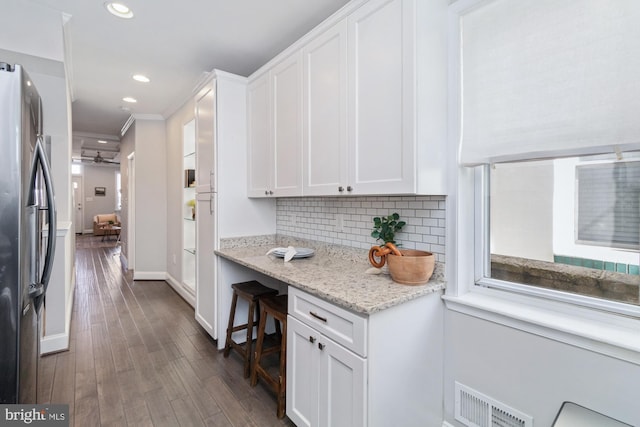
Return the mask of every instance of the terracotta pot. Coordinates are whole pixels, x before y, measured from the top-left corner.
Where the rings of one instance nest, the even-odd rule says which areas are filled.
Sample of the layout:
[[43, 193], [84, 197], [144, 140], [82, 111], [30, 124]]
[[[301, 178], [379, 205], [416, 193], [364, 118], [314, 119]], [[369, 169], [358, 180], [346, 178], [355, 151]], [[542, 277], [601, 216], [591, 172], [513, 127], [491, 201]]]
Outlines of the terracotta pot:
[[417, 285], [426, 284], [430, 278], [434, 270], [435, 262], [435, 256], [430, 252], [406, 249], [407, 250], [400, 250], [403, 256], [398, 256], [391, 253], [386, 256], [386, 259], [390, 275], [395, 282], [408, 285]]

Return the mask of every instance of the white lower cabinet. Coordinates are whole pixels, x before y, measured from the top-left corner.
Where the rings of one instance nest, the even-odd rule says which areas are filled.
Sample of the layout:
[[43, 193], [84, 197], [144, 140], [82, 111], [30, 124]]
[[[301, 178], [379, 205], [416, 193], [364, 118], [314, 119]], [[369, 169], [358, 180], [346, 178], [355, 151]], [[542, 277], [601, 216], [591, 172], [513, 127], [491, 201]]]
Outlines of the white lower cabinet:
[[309, 426], [354, 427], [366, 425], [366, 360], [345, 348], [290, 315], [288, 319], [287, 378], [287, 415], [298, 426]]
[[354, 427], [361, 426], [378, 427], [399, 426], [403, 427], [441, 425], [443, 417], [443, 359], [442, 354], [443, 332], [443, 305], [440, 291], [367, 315], [357, 314], [290, 286], [288, 291], [289, 297], [287, 336], [287, 416], [299, 427]]

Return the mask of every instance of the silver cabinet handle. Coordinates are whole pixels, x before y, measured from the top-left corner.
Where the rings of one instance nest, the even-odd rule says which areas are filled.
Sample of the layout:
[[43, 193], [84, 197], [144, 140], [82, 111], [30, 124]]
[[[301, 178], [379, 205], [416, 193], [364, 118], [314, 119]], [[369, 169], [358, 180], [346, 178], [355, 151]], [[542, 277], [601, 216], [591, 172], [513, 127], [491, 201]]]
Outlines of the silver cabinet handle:
[[269, 195], [269, 193], [266, 189], [265, 191], [265, 195]]
[[273, 191], [270, 190], [269, 193], [269, 195], [273, 195], [274, 194]]
[[315, 313], [311, 311], [308, 313], [313, 317], [321, 321], [326, 323], [327, 321], [327, 319], [323, 317], [322, 317]]
[[348, 186], [347, 189], [348, 192], [350, 192], [354, 189], [350, 186]]
[[338, 189], [339, 192], [343, 192], [344, 190], [345, 189], [341, 186], [339, 186]]
[[313, 343], [316, 341], [316, 338], [312, 336], [309, 336], [309, 340], [312, 344]]
[[325, 346], [326, 345], [322, 343], [318, 343], [318, 347], [320, 350], [324, 350]]

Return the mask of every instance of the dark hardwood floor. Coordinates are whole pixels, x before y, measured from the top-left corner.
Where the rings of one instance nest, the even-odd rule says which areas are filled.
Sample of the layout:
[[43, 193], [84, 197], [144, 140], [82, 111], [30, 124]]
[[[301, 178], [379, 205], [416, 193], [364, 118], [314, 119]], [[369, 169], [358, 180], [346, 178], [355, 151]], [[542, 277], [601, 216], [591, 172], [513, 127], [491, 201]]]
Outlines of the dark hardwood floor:
[[40, 363], [38, 403], [65, 403], [70, 405], [70, 426], [294, 426], [286, 417], [282, 420], [276, 419], [276, 399], [274, 394], [262, 384], [252, 388], [242, 374], [242, 361], [235, 352], [225, 360], [210, 337], [195, 321], [193, 308], [178, 296], [167, 283], [158, 281], [133, 281], [131, 273], [122, 271], [119, 259], [119, 247], [114, 247], [114, 242], [101, 242], [101, 237], [79, 236], [77, 240], [76, 267], [76, 284], [71, 329], [70, 350], [42, 357]]

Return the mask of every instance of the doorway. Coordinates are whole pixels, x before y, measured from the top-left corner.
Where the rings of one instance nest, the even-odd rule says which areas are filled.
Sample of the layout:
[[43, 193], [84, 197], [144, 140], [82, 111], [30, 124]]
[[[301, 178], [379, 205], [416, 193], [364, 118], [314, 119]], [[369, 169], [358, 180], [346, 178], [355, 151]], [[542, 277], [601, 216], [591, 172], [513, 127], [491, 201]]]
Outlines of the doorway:
[[84, 203], [83, 176], [73, 176], [72, 180], [73, 190], [74, 216], [74, 228], [76, 234], [83, 234], [84, 230], [84, 208], [83, 210]]

